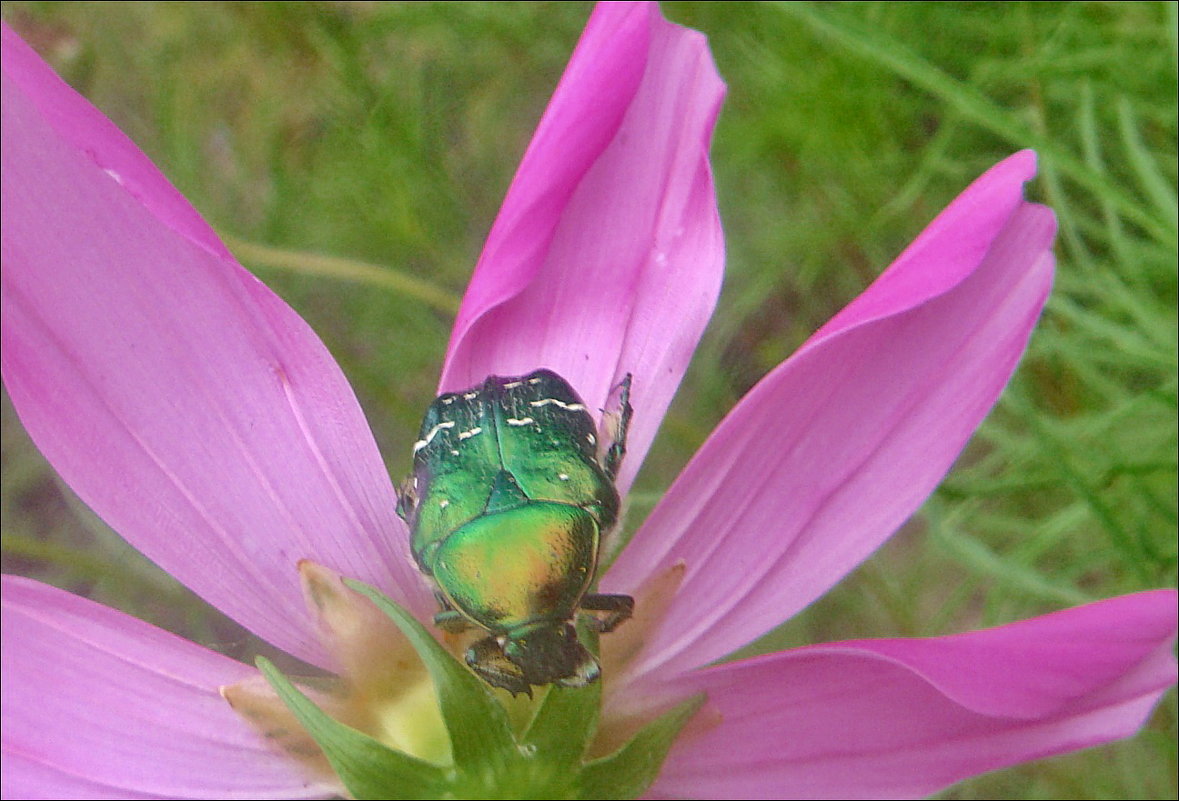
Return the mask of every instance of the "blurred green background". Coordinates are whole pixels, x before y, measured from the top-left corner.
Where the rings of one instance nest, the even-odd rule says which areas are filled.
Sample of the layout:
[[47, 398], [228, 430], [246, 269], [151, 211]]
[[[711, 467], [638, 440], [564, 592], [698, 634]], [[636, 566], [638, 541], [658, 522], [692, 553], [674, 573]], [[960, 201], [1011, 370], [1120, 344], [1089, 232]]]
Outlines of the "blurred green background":
[[[831, 594], [753, 648], [760, 650], [846, 637], [939, 634], [1006, 622], [1103, 597], [1176, 584], [1177, 405], [1176, 4], [1168, 3], [1064, 4], [826, 4], [665, 3], [668, 17], [706, 32], [729, 91], [712, 154], [728, 248], [727, 277], [719, 308], [639, 479], [627, 525], [632, 529], [736, 400], [883, 269], [949, 200], [994, 162], [1024, 146], [1039, 150], [1042, 171], [1031, 193], [1054, 207], [1061, 221], [1056, 288], [1018, 374], [951, 474], [915, 519]], [[4, 19], [137, 142], [225, 238], [243, 261], [311, 322], [350, 377], [395, 477], [405, 473], [420, 416], [433, 395], [452, 314], [517, 163], [590, 11], [589, 4], [305, 3], [191, 4], [5, 3]], [[3, 567], [89, 595], [233, 654], [257, 645], [174, 583], [95, 520], [56, 478], [28, 441], [5, 396], [3, 408]], [[1131, 741], [979, 777], [943, 793], [946, 798], [1176, 798], [1176, 692], [1171, 691], [1143, 734]]]

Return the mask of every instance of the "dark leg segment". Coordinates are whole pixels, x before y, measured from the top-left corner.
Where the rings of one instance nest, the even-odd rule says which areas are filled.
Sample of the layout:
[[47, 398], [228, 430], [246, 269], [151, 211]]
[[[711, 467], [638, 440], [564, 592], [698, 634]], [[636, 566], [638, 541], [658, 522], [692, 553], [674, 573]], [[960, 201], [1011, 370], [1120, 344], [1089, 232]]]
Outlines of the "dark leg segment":
[[473, 624], [458, 612], [454, 610], [446, 610], [436, 613], [433, 617], [433, 622], [436, 627], [450, 633], [460, 633], [472, 628]]
[[490, 684], [507, 690], [514, 696], [520, 692], [532, 697], [531, 685], [524, 679], [522, 669], [507, 658], [495, 637], [488, 637], [474, 643], [466, 652], [465, 661], [477, 674]]
[[587, 612], [604, 612], [605, 616], [590, 615], [591, 626], [599, 632], [606, 633], [611, 631], [623, 622], [632, 616], [635, 604], [633, 597], [619, 594], [589, 594], [583, 597], [581, 604], [581, 610]]
[[609, 443], [603, 455], [603, 468], [611, 480], [615, 479], [626, 451], [626, 437], [633, 411], [629, 401], [631, 385], [633, 376], [629, 372], [615, 389], [617, 396], [617, 407], [606, 410], [602, 423], [603, 435], [609, 435], [607, 440]]
[[435, 626], [449, 633], [461, 633], [473, 627], [473, 623], [454, 608], [442, 592], [435, 590], [434, 595], [437, 602], [442, 609], [433, 616], [433, 622]]

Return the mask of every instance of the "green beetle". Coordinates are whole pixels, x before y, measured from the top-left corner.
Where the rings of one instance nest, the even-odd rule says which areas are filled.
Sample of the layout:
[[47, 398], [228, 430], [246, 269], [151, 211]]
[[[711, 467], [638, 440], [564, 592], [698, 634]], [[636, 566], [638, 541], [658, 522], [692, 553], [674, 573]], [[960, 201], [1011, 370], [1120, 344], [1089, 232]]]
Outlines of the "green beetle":
[[442, 610], [433, 618], [436, 625], [456, 632], [476, 625], [490, 635], [474, 643], [464, 655], [469, 666], [489, 684], [529, 696], [533, 685], [585, 686], [601, 674], [597, 660], [579, 640], [574, 624], [580, 611], [603, 613], [587, 617], [596, 631], [610, 631], [633, 613], [632, 597], [591, 593], [603, 537], [616, 522], [621, 500], [613, 483], [625, 451], [625, 435], [632, 412], [629, 402], [630, 374], [618, 387], [617, 408], [607, 413], [602, 425], [610, 434], [599, 439], [590, 415], [569, 382], [550, 370], [542, 369], [521, 377], [489, 376], [479, 387], [439, 396], [428, 408], [414, 450], [414, 473], [399, 492], [398, 514], [411, 526], [411, 551], [419, 569], [433, 580]]

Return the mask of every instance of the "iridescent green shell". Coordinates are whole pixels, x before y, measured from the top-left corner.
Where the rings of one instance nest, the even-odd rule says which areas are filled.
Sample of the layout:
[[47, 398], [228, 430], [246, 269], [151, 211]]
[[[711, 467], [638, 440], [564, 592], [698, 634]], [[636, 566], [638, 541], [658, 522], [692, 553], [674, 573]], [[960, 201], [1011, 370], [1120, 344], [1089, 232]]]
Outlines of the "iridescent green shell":
[[605, 630], [626, 617], [634, 603], [626, 596], [586, 596], [594, 580], [602, 534], [615, 523], [620, 505], [612, 474], [621, 458], [629, 406], [626, 401], [629, 381], [624, 384], [618, 423], [619, 435], [602, 466], [594, 421], [569, 383], [550, 370], [539, 370], [524, 377], [488, 377], [480, 387], [440, 396], [428, 408], [414, 452], [414, 474], [401, 496], [399, 511], [411, 527], [411, 551], [421, 571], [434, 579], [444, 608], [435, 621], [453, 628], [474, 625], [486, 630], [492, 637], [473, 646], [466, 659], [487, 681], [515, 692], [529, 692], [530, 685], [556, 682], [578, 687], [598, 677], [597, 662], [578, 640], [570, 623], [583, 605], [615, 614], [610, 623], [598, 626]]

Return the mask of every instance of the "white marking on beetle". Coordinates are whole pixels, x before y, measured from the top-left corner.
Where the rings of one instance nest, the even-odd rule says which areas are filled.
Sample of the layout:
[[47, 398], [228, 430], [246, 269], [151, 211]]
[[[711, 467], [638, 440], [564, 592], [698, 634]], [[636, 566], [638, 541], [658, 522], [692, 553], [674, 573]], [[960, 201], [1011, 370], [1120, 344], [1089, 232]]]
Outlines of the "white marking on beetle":
[[537, 384], [541, 382], [541, 378], [532, 378], [528, 380], [528, 384], [533, 385]]
[[503, 384], [503, 389], [513, 389], [523, 385], [524, 381], [514, 381]]
[[591, 433], [586, 435], [587, 442], [591, 445], [596, 445], [596, 438], [594, 434]]
[[445, 405], [450, 405], [457, 399], [452, 396], [450, 397], [445, 397], [441, 398], [441, 402]]
[[552, 404], [569, 411], [581, 411], [585, 410], [585, 405], [578, 403], [566, 403], [554, 398], [547, 398], [529, 402], [532, 407], [542, 407], [549, 404]]
[[463, 394], [462, 398], [469, 400], [476, 398], [480, 394], [477, 392], [469, 392]]
[[446, 509], [450, 504], [450, 500], [444, 499], [439, 502], [439, 509]]
[[483, 431], [482, 427], [477, 426], [469, 430], [460, 432], [457, 437], [461, 441], [475, 436], [479, 434]]
[[563, 481], [567, 481], [570, 479], [569, 475], [564, 473], [559, 473], [558, 476], [559, 480]]
[[425, 438], [416, 442], [413, 447], [414, 455], [424, 448], [428, 446], [440, 430], [455, 427], [455, 421], [446, 421], [435, 425], [428, 433]]
[[530, 417], [526, 417], [522, 418], [506, 418], [506, 422], [511, 426], [523, 426], [535, 423], [534, 419]]
[[460, 452], [456, 449], [452, 449], [451, 451], [450, 449], [450, 454], [454, 456], [458, 456]]

